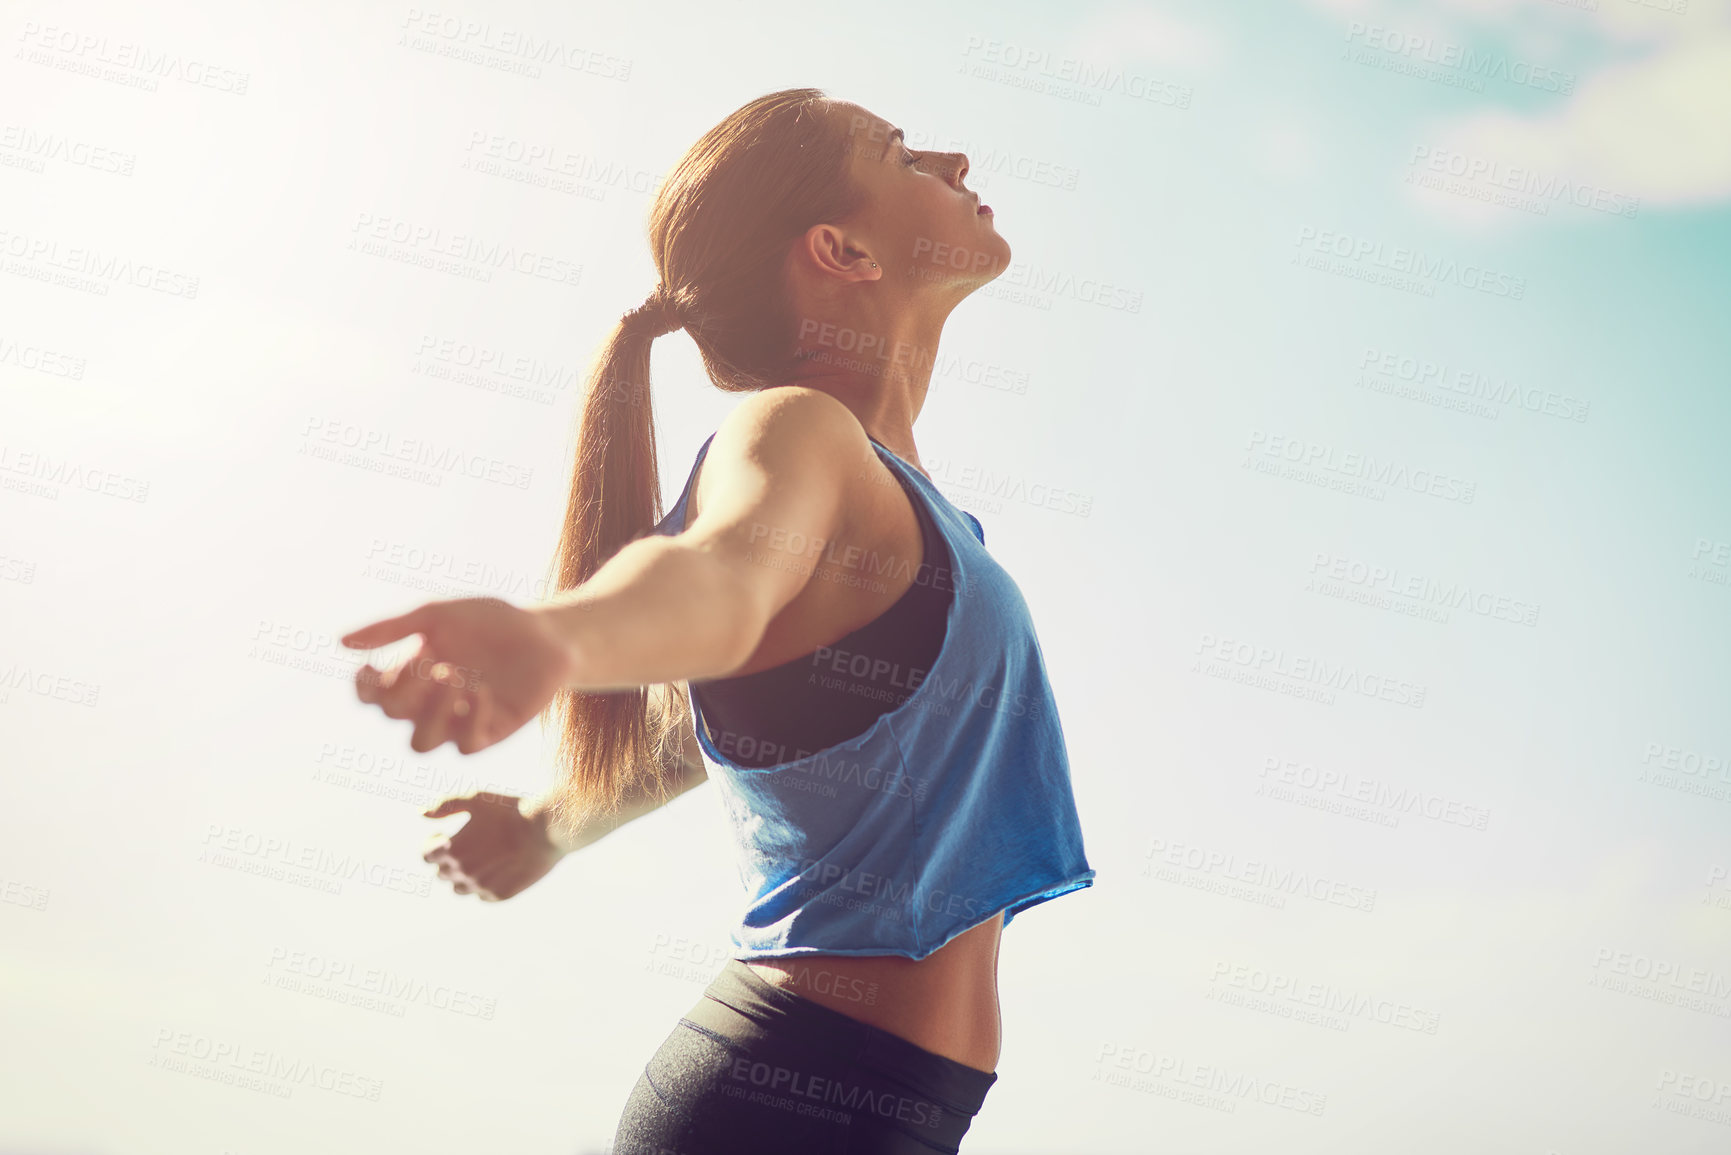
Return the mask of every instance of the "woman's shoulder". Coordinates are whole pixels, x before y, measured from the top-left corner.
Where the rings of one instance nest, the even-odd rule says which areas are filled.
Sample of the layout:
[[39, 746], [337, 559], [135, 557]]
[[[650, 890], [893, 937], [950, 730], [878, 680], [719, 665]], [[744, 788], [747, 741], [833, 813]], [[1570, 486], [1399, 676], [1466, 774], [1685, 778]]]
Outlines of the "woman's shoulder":
[[779, 525], [778, 519], [789, 518], [806, 530], [808, 522], [824, 525], [833, 533], [857, 503], [858, 481], [876, 455], [859, 420], [842, 403], [822, 391], [796, 386], [780, 386], [754, 393], [737, 404], [708, 439], [690, 489], [686, 524], [696, 522], [707, 509], [725, 509], [727, 522], [756, 517]]
[[755, 392], [736, 405], [709, 438], [698, 488], [704, 496], [728, 489], [748, 475], [841, 490], [849, 489], [847, 482], [875, 453], [862, 424], [844, 404], [822, 391], [799, 386], [779, 386]]
[[730, 412], [715, 432], [714, 440], [738, 444], [776, 443], [791, 440], [803, 445], [821, 444], [832, 448], [857, 442], [859, 447], [869, 448], [869, 440], [857, 417], [840, 400], [820, 390], [800, 385], [784, 385], [759, 390], [742, 399]]

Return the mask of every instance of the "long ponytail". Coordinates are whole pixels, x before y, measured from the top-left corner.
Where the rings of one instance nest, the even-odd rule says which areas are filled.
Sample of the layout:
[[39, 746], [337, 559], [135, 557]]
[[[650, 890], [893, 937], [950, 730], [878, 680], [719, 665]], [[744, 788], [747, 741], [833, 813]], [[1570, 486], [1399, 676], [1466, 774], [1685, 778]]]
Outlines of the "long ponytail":
[[[628, 318], [619, 322], [590, 366], [578, 424], [578, 436], [564, 520], [555, 556], [551, 587], [562, 592], [584, 584], [613, 555], [663, 516], [649, 380], [650, 351], [655, 331]], [[615, 809], [630, 781], [644, 768], [660, 769], [676, 754], [689, 713], [678, 687], [662, 687], [654, 696], [646, 688], [597, 694], [566, 690], [557, 694], [550, 710], [558, 728], [565, 780], [552, 801], [555, 821], [574, 829], [602, 811]]]

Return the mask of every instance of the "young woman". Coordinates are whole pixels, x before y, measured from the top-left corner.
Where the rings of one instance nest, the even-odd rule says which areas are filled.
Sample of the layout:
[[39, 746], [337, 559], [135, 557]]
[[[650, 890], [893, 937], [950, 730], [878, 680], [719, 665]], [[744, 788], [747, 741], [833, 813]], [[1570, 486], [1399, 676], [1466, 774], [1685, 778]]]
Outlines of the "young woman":
[[[1000, 931], [1021, 910], [1090, 884], [1062, 735], [1037, 638], [1017, 586], [985, 549], [981, 524], [946, 500], [921, 467], [913, 436], [945, 318], [968, 294], [1003, 271], [1011, 254], [988, 209], [964, 184], [964, 155], [908, 150], [902, 132], [861, 107], [798, 88], [753, 99], [703, 136], [674, 169], [654, 200], [648, 233], [661, 285], [616, 327], [591, 369], [551, 600], [522, 608], [488, 597], [437, 602], [350, 633], [344, 644], [369, 649], [418, 633], [416, 658], [386, 674], [365, 665], [356, 678], [359, 698], [413, 724], [412, 749], [486, 749], [552, 705], [560, 716], [560, 780], [546, 807], [494, 795], [446, 800], [430, 816], [469, 810], [470, 824], [426, 854], [462, 892], [505, 899], [543, 875], [560, 856], [709, 777], [721, 793], [748, 898], [729, 963], [650, 1059], [623, 1111], [614, 1153], [955, 1152], [996, 1077], [1001, 1035], [996, 979]], [[691, 334], [717, 387], [747, 395], [703, 444], [675, 507], [662, 518], [647, 370], [652, 338], [679, 327]]]

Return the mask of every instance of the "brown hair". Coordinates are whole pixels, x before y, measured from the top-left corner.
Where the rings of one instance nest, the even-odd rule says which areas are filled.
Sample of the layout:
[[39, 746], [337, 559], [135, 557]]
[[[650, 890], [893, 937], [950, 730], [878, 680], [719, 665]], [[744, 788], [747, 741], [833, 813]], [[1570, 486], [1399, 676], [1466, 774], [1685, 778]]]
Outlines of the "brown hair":
[[[680, 326], [692, 334], [711, 382], [726, 392], [745, 393], [787, 382], [795, 363], [794, 317], [784, 269], [791, 243], [814, 224], [843, 219], [861, 208], [865, 194], [848, 173], [848, 130], [819, 88], [796, 88], [765, 94], [736, 109], [687, 150], [657, 191], [648, 218], [648, 240], [661, 284], [643, 305], [616, 324], [589, 367], [566, 511], [549, 584], [559, 592], [580, 586], [627, 543], [648, 533], [663, 515], [649, 379], [651, 343], [657, 334]], [[551, 803], [556, 822], [574, 827], [617, 805], [635, 779], [650, 778], [665, 800], [668, 771], [677, 759], [691, 718], [685, 683], [606, 693], [560, 690], [548, 709], [558, 717], [557, 783]]]

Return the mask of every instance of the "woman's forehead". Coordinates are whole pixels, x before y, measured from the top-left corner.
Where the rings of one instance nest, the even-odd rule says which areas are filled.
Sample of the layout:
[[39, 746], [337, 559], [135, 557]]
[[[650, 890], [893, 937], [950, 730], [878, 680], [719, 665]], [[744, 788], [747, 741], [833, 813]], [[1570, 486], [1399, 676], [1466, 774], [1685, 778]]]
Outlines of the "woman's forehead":
[[850, 134], [881, 143], [886, 141], [894, 126], [883, 118], [856, 104], [849, 102], [839, 102], [836, 106], [836, 110], [849, 126]]

